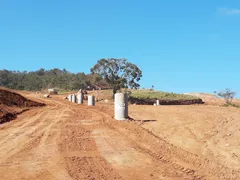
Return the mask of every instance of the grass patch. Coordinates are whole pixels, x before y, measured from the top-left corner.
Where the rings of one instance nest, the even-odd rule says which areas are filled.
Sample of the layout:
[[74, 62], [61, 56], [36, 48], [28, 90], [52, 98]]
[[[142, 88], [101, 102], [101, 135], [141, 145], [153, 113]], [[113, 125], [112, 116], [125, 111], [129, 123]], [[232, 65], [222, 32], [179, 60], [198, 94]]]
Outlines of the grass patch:
[[73, 92], [73, 91], [64, 90], [60, 89], [58, 92], [59, 95], [69, 94]]
[[232, 104], [233, 103], [229, 104], [226, 103], [222, 106], [225, 107], [231, 107], [240, 108], [240, 105]]
[[131, 90], [130, 93], [130, 97], [131, 97], [139, 99], [150, 99], [167, 100], [190, 100], [201, 99], [194, 96], [181, 94], [171, 93], [158, 91], [142, 90]]

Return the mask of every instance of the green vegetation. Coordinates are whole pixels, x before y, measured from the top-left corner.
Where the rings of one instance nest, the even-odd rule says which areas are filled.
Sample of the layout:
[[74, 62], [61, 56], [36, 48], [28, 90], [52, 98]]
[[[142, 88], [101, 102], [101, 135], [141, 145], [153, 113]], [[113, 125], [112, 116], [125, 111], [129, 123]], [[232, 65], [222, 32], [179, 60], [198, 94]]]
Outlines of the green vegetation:
[[144, 90], [131, 90], [130, 93], [130, 97], [136, 98], [139, 99], [151, 99], [168, 100], [189, 100], [200, 99], [194, 96], [186, 95], [182, 94], [170, 93], [158, 91]]
[[232, 103], [228, 104], [226, 103], [222, 106], [225, 107], [231, 107], [240, 108], [240, 105], [237, 105]]
[[113, 90], [113, 94], [115, 94], [119, 89], [124, 88], [132, 88], [136, 89], [140, 87], [140, 86], [137, 82], [141, 79], [142, 75], [142, 72], [136, 65], [129, 62], [128, 63], [126, 59], [119, 59], [112, 58], [108, 59], [100, 59], [94, 66], [91, 70], [92, 73], [100, 75], [108, 84]]
[[68, 94], [72, 92], [73, 91], [69, 90], [60, 89], [58, 92], [59, 96], [60, 95]]
[[68, 70], [62, 69], [64, 70], [56, 69], [48, 70], [40, 69], [40, 70], [29, 72], [23, 71], [25, 72], [16, 71], [0, 70], [0, 86], [6, 87], [8, 88], [20, 90], [35, 91], [40, 91], [49, 88], [53, 88], [55, 87], [61, 90], [68, 91], [83, 89], [85, 89], [90, 86], [91, 87], [100, 86], [100, 88], [103, 84], [106, 88], [107, 84], [98, 74], [92, 75], [93, 74], [86, 75], [83, 73], [76, 73], [76, 74], [66, 71]]

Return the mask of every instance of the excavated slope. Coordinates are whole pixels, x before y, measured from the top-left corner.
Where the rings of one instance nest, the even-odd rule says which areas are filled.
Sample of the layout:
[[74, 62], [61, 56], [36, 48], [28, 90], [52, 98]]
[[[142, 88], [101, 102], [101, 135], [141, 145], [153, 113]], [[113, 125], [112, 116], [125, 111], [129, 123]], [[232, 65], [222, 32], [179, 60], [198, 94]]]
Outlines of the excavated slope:
[[21, 95], [10, 90], [4, 88], [0, 88], [0, 124], [15, 119], [17, 116], [17, 114], [21, 113], [27, 110], [32, 107], [40, 107], [45, 105], [45, 104], [33, 101], [26, 98]]

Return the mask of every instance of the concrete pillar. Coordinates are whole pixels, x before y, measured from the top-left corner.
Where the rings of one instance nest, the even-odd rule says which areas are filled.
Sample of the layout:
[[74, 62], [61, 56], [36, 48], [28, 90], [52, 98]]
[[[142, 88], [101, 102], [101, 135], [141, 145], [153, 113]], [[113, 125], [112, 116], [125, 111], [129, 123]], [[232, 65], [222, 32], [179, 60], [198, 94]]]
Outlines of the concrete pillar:
[[69, 101], [72, 101], [72, 95], [69, 95], [68, 98]]
[[118, 120], [126, 120], [128, 117], [128, 95], [125, 93], [116, 93], [115, 96], [115, 119]]
[[78, 104], [83, 104], [83, 94], [81, 93], [77, 95], [77, 100]]
[[72, 102], [75, 103], [76, 103], [76, 95], [74, 93], [72, 96]]
[[158, 100], [156, 100], [156, 106], [159, 106], [160, 105], [160, 101]]
[[95, 96], [89, 95], [88, 98], [88, 106], [95, 106]]

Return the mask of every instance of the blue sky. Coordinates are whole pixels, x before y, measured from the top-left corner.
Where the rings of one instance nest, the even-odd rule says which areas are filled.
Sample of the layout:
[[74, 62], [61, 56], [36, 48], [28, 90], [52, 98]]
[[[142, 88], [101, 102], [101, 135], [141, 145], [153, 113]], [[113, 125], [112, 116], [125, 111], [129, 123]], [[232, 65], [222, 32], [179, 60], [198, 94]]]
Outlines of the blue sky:
[[0, 69], [33, 71], [42, 68], [48, 69], [55, 68], [66, 69], [73, 72], [82, 72], [89, 73], [89, 69], [96, 63], [98, 59], [111, 57], [120, 58], [126, 58], [140, 67], [144, 73], [141, 82], [141, 87], [148, 88], [154, 85], [158, 90], [176, 92], [211, 92], [227, 88], [240, 92], [239, 82], [240, 72], [240, 0], [203, 0], [199, 1], [187, 0], [121, 0], [117, 1], [109, 0], [73, 0], [69, 1], [63, 0], [43, 0], [39, 1], [31, 0], [0, 0]]

